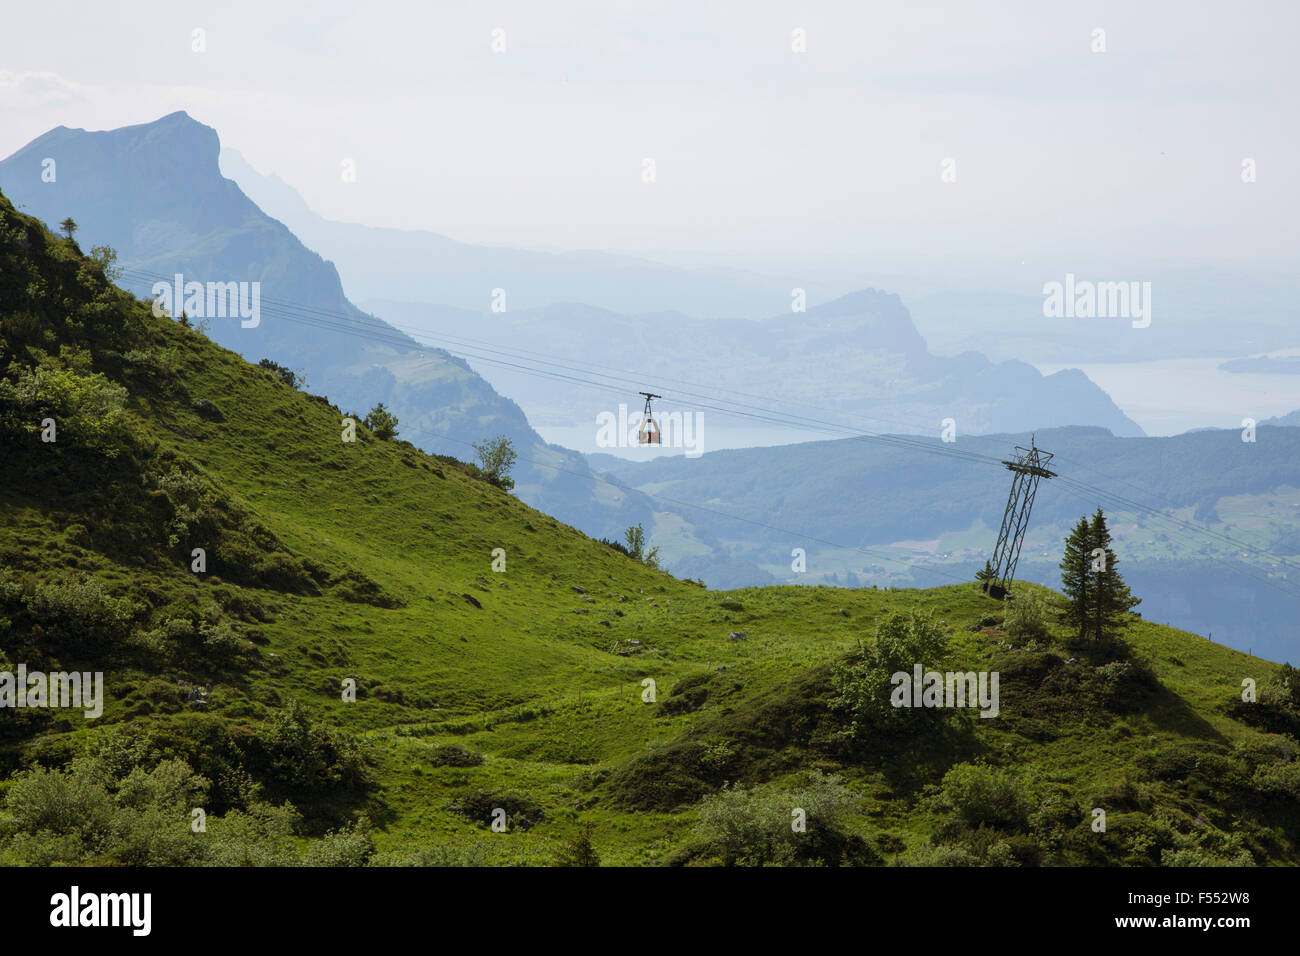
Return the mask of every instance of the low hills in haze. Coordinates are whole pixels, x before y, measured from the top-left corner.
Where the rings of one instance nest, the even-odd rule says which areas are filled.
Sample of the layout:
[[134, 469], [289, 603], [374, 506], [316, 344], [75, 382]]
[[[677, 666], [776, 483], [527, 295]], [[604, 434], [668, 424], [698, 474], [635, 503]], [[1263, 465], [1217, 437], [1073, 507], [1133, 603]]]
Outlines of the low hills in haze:
[[[949, 418], [963, 435], [1076, 425], [1103, 427], [1120, 436], [1140, 436], [1144, 432], [1077, 368], [1045, 376], [1029, 365], [1014, 360], [995, 363], [975, 351], [951, 357], [932, 355], [897, 295], [865, 289], [795, 313], [760, 319], [699, 320], [677, 313], [624, 315], [566, 302], [520, 312], [490, 313], [378, 300], [365, 303], [420, 338], [455, 349], [460, 342], [466, 349], [509, 348], [516, 367], [485, 365], [482, 374], [521, 404], [535, 423], [591, 423], [611, 402], [584, 383], [555, 382], [517, 364], [530, 360], [576, 362], [592, 368], [584, 377], [612, 374], [627, 380], [634, 398], [636, 378], [686, 408], [702, 406], [706, 450], [746, 443], [737, 436], [758, 432], [761, 445], [806, 439], [817, 432], [747, 414], [747, 396], [796, 418], [852, 420], [863, 430], [938, 435]], [[714, 406], [717, 395], [737, 403], [736, 413]], [[594, 426], [587, 437], [578, 450], [593, 451]]]
[[[635, 368], [645, 386], [670, 395], [673, 383], [692, 382], [764, 395], [792, 406], [811, 401], [846, 414], [869, 416], [888, 429], [933, 435], [950, 416], [969, 434], [1071, 425], [1100, 425], [1119, 435], [1141, 435], [1143, 431], [1079, 370], [1065, 370], [1045, 377], [1022, 361], [991, 362], [976, 350], [945, 358], [931, 353], [898, 296], [874, 290], [845, 291], [810, 281], [691, 271], [619, 256], [587, 253], [552, 254], [463, 244], [428, 232], [367, 227], [320, 218], [282, 178], [258, 174], [236, 150], [222, 152], [222, 167], [268, 213], [286, 223], [306, 244], [336, 262], [351, 295], [377, 314], [440, 345], [472, 338], [480, 345], [506, 347], [520, 354], [590, 363], [600, 371]], [[488, 365], [479, 368], [498, 390], [522, 404], [533, 421], [591, 422], [612, 403], [584, 385], [570, 385], [516, 367]], [[715, 417], [714, 428], [745, 427], [749, 422]], [[504, 290], [507, 310], [492, 310], [493, 290]], [[795, 286], [807, 301], [806, 311], [793, 311]]]
[[[723, 450], [688, 459], [680, 455], [634, 463], [607, 455], [590, 456], [591, 464], [619, 484], [655, 495], [657, 512], [653, 535], [671, 569], [733, 586], [802, 581], [852, 586], [927, 585], [971, 577], [993, 551], [1010, 487], [1010, 474], [999, 463], [1030, 442], [1057, 455], [1051, 466], [1062, 478], [1040, 482], [1018, 575], [1048, 586], [1058, 585], [1061, 544], [1077, 519], [1101, 506], [1111, 514], [1127, 577], [1144, 596], [1142, 614], [1256, 653], [1283, 656], [1294, 653], [1295, 570], [1300, 564], [1300, 429], [1261, 424], [1247, 443], [1239, 430], [1205, 430], [1172, 437], [1120, 438], [1102, 429], [1071, 427], [1008, 435], [958, 436], [950, 444], [936, 438], [861, 437], [766, 448]], [[756, 567], [750, 579], [712, 567], [705, 541]], [[806, 550], [807, 572], [791, 572], [791, 549]], [[707, 508], [676, 507], [673, 502], [707, 503]]]

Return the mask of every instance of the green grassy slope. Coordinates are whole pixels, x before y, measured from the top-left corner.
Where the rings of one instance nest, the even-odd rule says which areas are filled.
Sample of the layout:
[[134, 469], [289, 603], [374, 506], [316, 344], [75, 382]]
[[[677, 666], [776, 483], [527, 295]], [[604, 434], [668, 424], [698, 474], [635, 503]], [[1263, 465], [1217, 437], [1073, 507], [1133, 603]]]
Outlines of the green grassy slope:
[[[921, 591], [782, 587], [715, 593], [657, 572], [515, 500], [470, 466], [358, 430], [355, 444], [341, 440], [343, 411], [291, 387], [107, 284], [101, 268], [0, 201], [0, 669], [103, 670], [107, 700], [102, 719], [56, 710], [0, 711], [0, 862], [315, 862], [550, 863], [589, 840], [604, 863], [815, 862], [1028, 863], [1295, 862], [1299, 787], [1289, 689], [1276, 684], [1277, 666], [1158, 625], [1137, 621], [1118, 646], [1074, 649], [1059, 632], [1014, 638], [1002, 626], [1002, 608], [969, 585]], [[850, 667], [893, 613], [922, 616], [947, 649], [940, 664], [1001, 673], [1001, 715], [901, 711], [852, 735], [839, 697]], [[1266, 688], [1267, 715], [1236, 705], [1244, 677]], [[207, 833], [192, 832], [193, 807], [210, 813]], [[1092, 830], [1092, 807], [1107, 809], [1107, 832]], [[43, 419], [57, 421], [57, 442], [41, 442]], [[191, 571], [193, 548], [206, 549], [207, 570]], [[807, 833], [789, 827], [796, 807], [807, 813]], [[489, 828], [496, 807], [506, 810], [506, 832]]]

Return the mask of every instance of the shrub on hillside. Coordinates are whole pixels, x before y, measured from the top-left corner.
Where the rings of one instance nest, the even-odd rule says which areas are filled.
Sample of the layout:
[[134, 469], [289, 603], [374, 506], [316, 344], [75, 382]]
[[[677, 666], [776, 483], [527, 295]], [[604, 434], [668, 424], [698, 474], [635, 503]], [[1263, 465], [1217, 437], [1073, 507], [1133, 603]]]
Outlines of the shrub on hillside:
[[1231, 789], [1241, 789], [1247, 786], [1249, 778], [1245, 765], [1221, 744], [1197, 741], [1164, 744], [1137, 756], [1135, 763], [1148, 778], [1174, 783], [1195, 781], [1221, 792]]
[[1024, 829], [1028, 823], [1031, 801], [1027, 788], [1010, 772], [973, 764], [957, 764], [946, 773], [942, 782], [942, 797], [962, 821], [970, 827], [986, 826], [1002, 829]]
[[484, 788], [477, 788], [458, 795], [450, 804], [450, 809], [467, 820], [484, 827], [490, 826], [498, 809], [505, 811], [505, 825], [509, 830], [527, 829], [544, 819], [545, 814], [540, 802], [529, 794]]
[[269, 359], [265, 358], [259, 361], [259, 366], [268, 372], [279, 381], [291, 388], [296, 388], [299, 383], [299, 377], [294, 371]]
[[397, 416], [387, 409], [381, 401], [364, 418], [363, 423], [376, 437], [382, 440], [391, 440], [397, 437], [397, 427], [399, 423]]
[[662, 746], [655, 746], [615, 769], [610, 776], [609, 783], [615, 804], [622, 809], [669, 812], [681, 806], [692, 803], [724, 781], [703, 776], [703, 759], [707, 746], [697, 741], [679, 739]]
[[387, 593], [378, 583], [359, 571], [349, 568], [330, 580], [330, 586], [336, 596], [352, 603], [368, 604], [376, 607], [387, 608], [394, 608], [402, 606], [404, 602], [400, 599]]
[[237, 659], [244, 645], [228, 623], [220, 620], [208, 621], [183, 618], [167, 618], [154, 628], [137, 633], [132, 640], [136, 645], [162, 662], [177, 664], [192, 663], [196, 657], [218, 666], [228, 665]]
[[628, 557], [632, 557], [632, 553], [625, 545], [620, 542], [602, 538], [598, 542]]
[[299, 814], [288, 803], [278, 806], [257, 802], [245, 810], [235, 809], [218, 818], [209, 818], [201, 863], [210, 866], [290, 866], [301, 864], [299, 852], [295, 844], [295, 829], [300, 820]]
[[269, 788], [296, 801], [344, 792], [359, 792], [371, 786], [371, 776], [357, 742], [351, 737], [311, 718], [295, 700], [287, 709], [279, 711], [269, 723], [247, 742], [245, 749], [247, 767], [255, 778], [263, 780]]
[[13, 833], [35, 834], [45, 831], [75, 839], [82, 849], [96, 850], [109, 830], [109, 823], [113, 810], [113, 803], [106, 789], [107, 778], [94, 764], [84, 763], [67, 770], [51, 769], [39, 766], [14, 774], [6, 793], [5, 806], [9, 814]]
[[1252, 783], [1255, 789], [1262, 794], [1294, 803], [1300, 804], [1300, 761], [1293, 760], [1286, 762], [1280, 762], [1261, 765], [1255, 771]]
[[701, 672], [680, 678], [672, 689], [669, 696], [658, 704], [657, 714], [669, 716], [692, 712], [699, 709], [708, 698], [712, 676], [711, 672]]
[[506, 491], [513, 489], [515, 482], [509, 475], [517, 460], [518, 456], [512, 442], [508, 437], [502, 435], [473, 445], [479, 458], [479, 466], [489, 482]]
[[832, 683], [835, 695], [828, 706], [838, 725], [832, 737], [851, 748], [869, 744], [873, 738], [882, 735], [898, 736], [922, 732], [944, 719], [942, 710], [937, 708], [894, 707], [890, 701], [894, 685], [891, 678], [897, 671], [911, 674], [916, 663], [930, 670], [940, 668], [947, 655], [947, 637], [929, 616], [911, 612], [906, 615], [892, 613], [877, 629], [873, 640], [832, 671]]
[[479, 753], [461, 745], [450, 744], [433, 747], [428, 753], [427, 760], [434, 766], [447, 766], [463, 768], [481, 765], [484, 761], [483, 756]]
[[115, 457], [129, 436], [124, 410], [127, 394], [126, 389], [97, 373], [82, 373], [58, 366], [53, 360], [47, 359], [35, 367], [23, 367], [15, 363], [10, 366], [6, 377], [0, 377], [0, 432], [40, 434], [46, 419], [52, 419], [56, 429], [54, 447], [67, 443], [93, 449], [109, 457]]
[[[863, 840], [842, 830], [843, 820], [859, 802], [859, 796], [844, 785], [840, 777], [813, 770], [804, 786], [791, 790], [748, 789], [740, 785], [726, 787], [701, 801], [695, 831], [710, 853], [718, 857], [724, 865], [805, 864], [839, 865], [843, 863], [875, 862], [877, 856]], [[801, 820], [804, 829], [796, 830], [794, 821]]]
[[317, 867], [356, 867], [365, 866], [373, 856], [375, 849], [370, 821], [364, 815], [351, 826], [330, 831], [321, 838], [310, 843], [303, 857], [303, 865]]
[[1046, 603], [1034, 592], [1022, 587], [1013, 594], [1008, 600], [1004, 623], [1004, 630], [1009, 636], [1023, 640], [1041, 641], [1048, 637], [1048, 609]]
[[896, 865], [908, 867], [969, 867], [978, 865], [978, 861], [963, 846], [950, 844], [927, 844], [914, 846], [902, 854], [896, 861]]
[[187, 467], [172, 463], [167, 471], [147, 472], [144, 478], [147, 487], [160, 493], [170, 507], [170, 514], [164, 526], [168, 547], [173, 549], [189, 543], [192, 538], [204, 542], [211, 549], [219, 532], [218, 506], [218, 494], [208, 479]]
[[1163, 848], [1160, 853], [1160, 865], [1167, 867], [1244, 867], [1256, 865], [1254, 858], [1239, 834], [1226, 834], [1216, 829], [1207, 827], [1192, 833], [1171, 832], [1173, 846]]
[[130, 634], [132, 621], [140, 611], [140, 607], [129, 599], [112, 597], [100, 581], [89, 576], [79, 580], [37, 584], [24, 601], [27, 610], [33, 620], [33, 635], [44, 634], [53, 644], [94, 645], [103, 646], [125, 642]]
[[1244, 702], [1236, 695], [1227, 708], [1229, 714], [1239, 720], [1273, 733], [1286, 734], [1300, 739], [1300, 670], [1288, 664], [1282, 664], [1273, 674], [1259, 684], [1256, 702]]
[[1159, 686], [1159, 679], [1148, 662], [1138, 658], [1111, 661], [1095, 669], [1095, 673], [1105, 705], [1114, 712], [1122, 713], [1136, 710], [1146, 695]]
[[205, 844], [193, 836], [190, 825], [192, 807], [202, 805], [209, 785], [182, 761], [163, 761], [149, 771], [137, 766], [123, 780], [114, 776], [103, 762], [91, 757], [75, 759], [67, 769], [55, 770], [39, 767], [16, 773], [5, 798], [8, 819], [0, 829], [0, 860], [18, 864], [45, 865], [96, 862], [120, 865], [182, 865], [201, 862]]

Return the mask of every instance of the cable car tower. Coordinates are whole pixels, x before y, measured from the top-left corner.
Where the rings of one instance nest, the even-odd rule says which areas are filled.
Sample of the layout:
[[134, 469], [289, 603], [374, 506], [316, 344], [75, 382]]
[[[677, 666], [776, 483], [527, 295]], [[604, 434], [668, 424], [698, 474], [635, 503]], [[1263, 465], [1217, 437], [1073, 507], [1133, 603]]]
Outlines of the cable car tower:
[[991, 564], [993, 574], [981, 586], [994, 598], [1004, 599], [1014, 578], [1039, 479], [1056, 477], [1056, 473], [1046, 467], [1054, 457], [1052, 453], [1037, 449], [1032, 438], [1029, 450], [1017, 445], [1014, 460], [1002, 462], [1013, 474], [1013, 480]]
[[661, 429], [652, 417], [651, 400], [663, 397], [649, 392], [640, 392], [645, 398], [645, 403], [642, 420], [638, 433], [638, 443], [642, 445], [652, 444], [661, 445]]

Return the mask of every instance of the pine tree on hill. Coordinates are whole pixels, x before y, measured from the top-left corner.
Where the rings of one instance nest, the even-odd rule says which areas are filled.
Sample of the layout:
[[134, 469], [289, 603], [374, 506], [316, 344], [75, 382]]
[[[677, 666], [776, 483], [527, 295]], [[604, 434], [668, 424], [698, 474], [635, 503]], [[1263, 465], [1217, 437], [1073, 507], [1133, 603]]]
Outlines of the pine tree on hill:
[[558, 853], [554, 862], [556, 866], [567, 867], [600, 867], [600, 859], [591, 839], [593, 829], [590, 824], [586, 824], [579, 828], [577, 834], [565, 842]]
[[1090, 621], [1089, 610], [1092, 596], [1091, 545], [1091, 530], [1088, 520], [1085, 516], [1073, 529], [1066, 541], [1065, 553], [1059, 566], [1062, 572], [1062, 591], [1067, 599], [1067, 603], [1061, 614], [1062, 622], [1077, 630], [1079, 639], [1087, 639]]
[[1128, 624], [1128, 612], [1134, 607], [1141, 603], [1141, 599], [1134, 597], [1117, 570], [1118, 559], [1111, 547], [1111, 536], [1102, 511], [1098, 508], [1089, 527], [1091, 563], [1094, 584], [1090, 612], [1090, 628], [1095, 639], [1099, 640], [1116, 632]]
[[1128, 611], [1140, 603], [1140, 599], [1134, 597], [1117, 570], [1118, 559], [1111, 547], [1111, 535], [1100, 507], [1090, 521], [1085, 515], [1074, 528], [1066, 541], [1066, 549], [1060, 566], [1062, 573], [1062, 590], [1068, 602], [1062, 613], [1062, 621], [1077, 630], [1078, 638], [1099, 641], [1114, 634], [1128, 624]]

